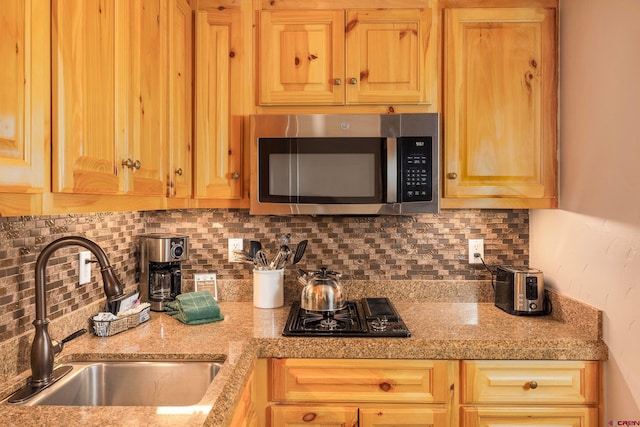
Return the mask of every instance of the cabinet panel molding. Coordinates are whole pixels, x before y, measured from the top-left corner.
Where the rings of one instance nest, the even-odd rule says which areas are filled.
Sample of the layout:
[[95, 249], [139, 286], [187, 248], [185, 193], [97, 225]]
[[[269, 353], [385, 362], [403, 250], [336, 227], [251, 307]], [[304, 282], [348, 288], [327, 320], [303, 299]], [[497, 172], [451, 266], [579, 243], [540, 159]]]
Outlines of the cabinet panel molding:
[[432, 79], [435, 79], [431, 41], [432, 8], [418, 9], [348, 10], [346, 29], [346, 87], [348, 104], [373, 104], [380, 103], [409, 104], [432, 103], [436, 92], [432, 92]]
[[198, 11], [196, 15], [195, 38], [195, 111], [196, 116], [195, 135], [195, 163], [196, 167], [195, 186], [196, 198], [229, 199], [237, 199], [241, 197], [242, 185], [242, 163], [243, 115], [242, 106], [243, 98], [242, 63], [243, 53], [241, 36], [241, 11], [236, 9], [227, 9], [220, 11]]
[[5, 0], [0, 9], [0, 20], [3, 24], [2, 35], [0, 39], [0, 56], [4, 59], [0, 71], [0, 166], [2, 173], [0, 180], [0, 193], [41, 193], [47, 190], [49, 185], [50, 127], [50, 6], [47, 0]]
[[449, 411], [445, 408], [438, 408], [423, 406], [415, 406], [411, 407], [406, 405], [388, 406], [381, 405], [374, 407], [363, 407], [359, 409], [360, 427], [386, 427], [390, 426], [399, 427], [450, 427], [449, 418]]
[[599, 371], [598, 362], [564, 361], [463, 361], [460, 373], [463, 377], [462, 396], [463, 403], [475, 403], [580, 404], [596, 404], [599, 400]]
[[593, 407], [555, 407], [532, 406], [528, 407], [511, 407], [507, 408], [489, 407], [461, 407], [461, 427], [509, 427], [516, 426], [539, 427], [595, 427], [599, 425], [598, 416], [598, 409]]
[[334, 404], [325, 406], [315, 405], [304, 406], [304, 405], [287, 406], [281, 405], [271, 405], [269, 409], [271, 416], [271, 427], [296, 427], [310, 425], [315, 425], [325, 427], [358, 427], [358, 408]]
[[446, 198], [488, 198], [557, 199], [557, 69], [556, 10], [552, 8], [487, 8], [445, 9], [444, 72], [445, 128], [444, 194]]
[[193, 165], [192, 98], [192, 52], [193, 44], [192, 13], [191, 8], [187, 0], [171, 0], [172, 9], [169, 13], [169, 41], [170, 45], [169, 66], [169, 109], [170, 145], [167, 174], [168, 196], [178, 198], [192, 198]]
[[53, 119], [52, 186], [54, 192], [73, 193], [116, 194], [123, 192], [123, 182], [119, 176], [122, 172], [119, 158], [124, 146], [127, 126], [124, 115], [116, 115], [116, 105], [126, 105], [126, 91], [116, 91], [119, 67], [126, 67], [128, 49], [121, 56], [116, 44], [128, 35], [126, 9], [121, 2], [107, 2], [103, 4], [81, 0], [52, 0], [52, 73]]
[[396, 360], [392, 362], [385, 360], [340, 360], [318, 359], [273, 359], [271, 364], [272, 380], [272, 395], [275, 400], [294, 402], [310, 401], [375, 402], [426, 403], [447, 402], [450, 387], [447, 383], [447, 361]]
[[169, 139], [168, 90], [169, 81], [168, 76], [168, 4], [166, 0], [129, 0], [130, 32], [130, 72], [122, 77], [127, 89], [130, 106], [128, 115], [130, 134], [124, 154], [139, 163], [139, 167], [126, 171], [127, 175], [125, 193], [133, 195], [149, 195], [164, 196], [166, 191], [166, 159]]
[[344, 12], [340, 10], [279, 10], [279, 11], [260, 11], [259, 48], [259, 95], [260, 103], [265, 105], [276, 104], [343, 104], [345, 98], [344, 53]]

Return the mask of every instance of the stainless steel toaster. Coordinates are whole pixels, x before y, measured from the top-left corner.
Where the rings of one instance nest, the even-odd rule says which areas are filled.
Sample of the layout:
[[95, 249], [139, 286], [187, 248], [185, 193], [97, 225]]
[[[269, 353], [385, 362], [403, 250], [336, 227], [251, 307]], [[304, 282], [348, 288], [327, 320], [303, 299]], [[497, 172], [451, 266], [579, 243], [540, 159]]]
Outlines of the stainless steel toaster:
[[545, 294], [543, 273], [537, 269], [527, 267], [505, 266], [499, 266], [497, 269], [495, 285], [495, 305], [499, 308], [510, 314], [517, 315], [541, 315], [548, 314]]

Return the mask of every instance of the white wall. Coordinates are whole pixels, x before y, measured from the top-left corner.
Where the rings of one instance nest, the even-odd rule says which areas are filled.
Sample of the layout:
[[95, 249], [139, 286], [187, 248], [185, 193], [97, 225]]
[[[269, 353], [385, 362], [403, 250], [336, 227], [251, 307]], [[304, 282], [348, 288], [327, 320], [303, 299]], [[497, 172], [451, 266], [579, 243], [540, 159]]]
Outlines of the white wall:
[[545, 271], [545, 283], [565, 294], [604, 310], [604, 338], [610, 350], [605, 369], [605, 423], [631, 420], [640, 422], [640, 0], [560, 0], [560, 210], [532, 210], [530, 218], [530, 264]]

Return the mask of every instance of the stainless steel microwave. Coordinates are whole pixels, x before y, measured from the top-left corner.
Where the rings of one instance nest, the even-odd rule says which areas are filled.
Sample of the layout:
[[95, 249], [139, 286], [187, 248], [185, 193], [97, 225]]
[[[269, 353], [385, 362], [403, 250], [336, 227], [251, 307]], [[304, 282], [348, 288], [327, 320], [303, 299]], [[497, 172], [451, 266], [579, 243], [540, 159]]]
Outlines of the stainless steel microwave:
[[396, 215], [439, 212], [439, 113], [413, 113], [384, 115], [368, 114], [251, 115], [251, 165], [250, 214], [277, 215], [305, 214], [312, 215]]

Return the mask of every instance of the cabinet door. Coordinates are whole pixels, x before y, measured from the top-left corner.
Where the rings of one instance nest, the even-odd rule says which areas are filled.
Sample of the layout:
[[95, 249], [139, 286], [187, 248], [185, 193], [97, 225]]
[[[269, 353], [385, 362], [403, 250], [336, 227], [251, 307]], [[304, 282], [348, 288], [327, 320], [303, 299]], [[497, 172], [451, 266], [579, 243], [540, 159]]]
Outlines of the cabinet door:
[[274, 400], [292, 402], [333, 402], [337, 401], [348, 402], [434, 403], [447, 402], [449, 394], [449, 385], [447, 381], [447, 361], [399, 360], [344, 360], [322, 359], [272, 359], [272, 395]]
[[461, 407], [461, 427], [511, 427], [516, 426], [539, 427], [597, 427], [599, 423], [598, 412], [597, 408], [589, 407], [546, 407], [533, 406], [529, 407], [512, 407], [506, 408], [484, 407]]
[[430, 92], [436, 70], [433, 55], [435, 51], [430, 45], [430, 35], [432, 16], [432, 9], [406, 9], [368, 10], [351, 10], [347, 12], [346, 39], [346, 76], [347, 104], [380, 103], [408, 104], [431, 103], [435, 93]]
[[123, 192], [121, 157], [127, 130], [126, 115], [120, 107], [116, 115], [116, 100], [119, 106], [127, 104], [126, 92], [117, 83], [130, 53], [129, 44], [124, 42], [127, 36], [125, 2], [88, 0], [52, 0], [52, 113], [53, 135], [52, 166], [52, 188], [54, 192], [106, 194], [117, 194]]
[[388, 407], [360, 408], [359, 413], [360, 420], [359, 427], [386, 427], [390, 426], [399, 427], [450, 427], [448, 412], [445, 408], [414, 407], [392, 406]]
[[129, 116], [130, 122], [129, 143], [125, 151], [125, 157], [133, 159], [135, 166], [127, 171], [126, 194], [161, 196], [165, 194], [165, 171], [169, 137], [168, 130], [168, 12], [166, 0], [130, 0], [128, 4], [130, 9], [131, 31], [129, 39], [130, 47], [131, 72], [122, 77], [130, 77], [129, 100], [130, 105]]
[[189, 3], [185, 0], [174, 0], [171, 2], [169, 39], [170, 47], [169, 73], [170, 77], [169, 111], [170, 121], [170, 156], [167, 176], [169, 189], [168, 196], [179, 198], [189, 198], [192, 194], [192, 179], [193, 175], [192, 158], [192, 80], [191, 75], [192, 23], [191, 9]]
[[242, 394], [240, 401], [237, 406], [233, 417], [230, 424], [230, 427], [257, 427], [257, 417], [254, 399], [255, 388], [254, 381], [254, 376], [252, 373]]
[[29, 193], [43, 191], [48, 183], [48, 159], [50, 100], [50, 60], [49, 51], [50, 8], [48, 0], [5, 0], [0, 8], [0, 20], [3, 24], [2, 35], [0, 39], [0, 55], [2, 62], [0, 69], [0, 168], [2, 172], [0, 179], [0, 192]]
[[279, 11], [260, 11], [259, 48], [259, 101], [261, 105], [294, 104], [311, 104], [342, 105], [345, 99], [344, 82], [344, 10], [279, 10]]
[[352, 407], [333, 404], [334, 405], [319, 406], [295, 405], [289, 406], [273, 405], [268, 408], [271, 414], [271, 427], [301, 427], [309, 425], [316, 425], [324, 427], [358, 427], [358, 411], [357, 407]]
[[232, 8], [219, 11], [198, 11], [196, 17], [195, 65], [196, 141], [195, 145], [196, 167], [195, 187], [196, 197], [201, 198], [236, 199], [241, 197], [242, 131], [242, 113], [243, 85], [241, 69], [242, 57], [240, 30], [241, 30], [241, 11]]
[[461, 367], [461, 373], [463, 380], [461, 396], [464, 403], [495, 403], [507, 404], [514, 403], [533, 404], [596, 404], [599, 400], [599, 367], [598, 362], [573, 361], [463, 361]]
[[445, 9], [445, 142], [445, 172], [444, 189], [445, 197], [475, 198], [494, 197], [549, 199], [552, 206], [557, 197], [557, 159], [556, 146], [557, 80], [556, 16], [554, 9], [522, 8]]

